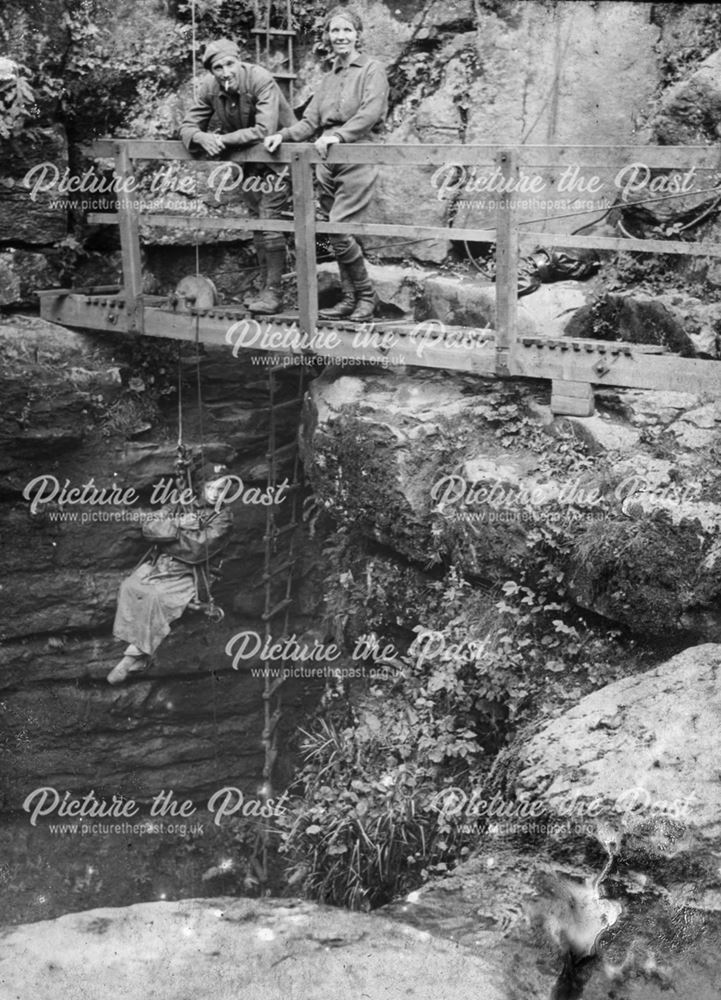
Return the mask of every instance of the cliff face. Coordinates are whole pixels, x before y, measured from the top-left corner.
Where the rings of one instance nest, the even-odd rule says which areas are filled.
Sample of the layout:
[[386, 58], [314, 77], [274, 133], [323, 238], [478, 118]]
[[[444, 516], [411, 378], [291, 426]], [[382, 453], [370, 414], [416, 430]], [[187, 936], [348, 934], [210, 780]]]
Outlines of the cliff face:
[[720, 404], [680, 392], [599, 391], [599, 413], [589, 418], [551, 417], [547, 390], [524, 384], [418, 370], [408, 374], [372, 371], [358, 377], [326, 372], [311, 388], [303, 441], [305, 461], [318, 499], [335, 518], [422, 565], [450, 561], [479, 580], [503, 582], [549, 557], [576, 603], [638, 632], [663, 636], [719, 638], [721, 579], [718, 574], [719, 484], [715, 459], [721, 437]]
[[[262, 682], [248, 674], [258, 658], [247, 659], [235, 670], [224, 646], [235, 633], [247, 628], [262, 634], [263, 589], [261, 584], [266, 507], [251, 501], [266, 491], [267, 377], [238, 361], [230, 365], [218, 352], [203, 357], [201, 364], [205, 453], [208, 460], [223, 461], [244, 481], [243, 497], [232, 505], [235, 525], [214, 597], [227, 613], [222, 624], [213, 624], [200, 612], [187, 613], [160, 648], [153, 670], [114, 690], [104, 680], [123, 650], [111, 636], [118, 584], [148, 551], [139, 531], [137, 513], [148, 509], [153, 486], [171, 475], [177, 440], [177, 411], [157, 406], [159, 379], [170, 389], [177, 374], [174, 362], [130, 360], [122, 344], [109, 338], [74, 333], [37, 321], [20, 319], [0, 327], [3, 346], [2, 472], [3, 608], [0, 685], [4, 731], [3, 799], [14, 809], [37, 784], [118, 793], [143, 801], [163, 787], [174, 787], [195, 798], [222, 782], [246, 787], [257, 782], [262, 769]], [[185, 441], [196, 448], [201, 441], [194, 363], [183, 361]], [[116, 502], [62, 503], [62, 492], [88, 484]], [[296, 631], [316, 611], [309, 589], [299, 586]], [[295, 434], [293, 410], [285, 409], [279, 431], [279, 444], [291, 442]], [[299, 581], [313, 570], [315, 556], [308, 542], [301, 553]], [[288, 706], [302, 704], [308, 693], [299, 684], [288, 693]], [[281, 375], [281, 393], [295, 393], [294, 376]], [[278, 505], [281, 523], [288, 514]]]

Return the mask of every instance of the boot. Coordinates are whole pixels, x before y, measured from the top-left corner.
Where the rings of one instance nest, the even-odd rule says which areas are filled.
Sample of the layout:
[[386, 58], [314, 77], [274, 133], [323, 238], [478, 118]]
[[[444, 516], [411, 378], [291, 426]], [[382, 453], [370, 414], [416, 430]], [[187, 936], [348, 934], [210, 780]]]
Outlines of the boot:
[[135, 655], [126, 653], [120, 661], [110, 672], [107, 677], [108, 683], [112, 685], [118, 685], [125, 682], [129, 674], [141, 672], [145, 671], [150, 665], [151, 657], [145, 654]]
[[[257, 259], [258, 266], [257, 287], [262, 290], [267, 286], [267, 266], [265, 242], [263, 233], [259, 231], [254, 231], [253, 236], [253, 241]], [[243, 303], [247, 307], [249, 302], [257, 297], [257, 293], [250, 288], [243, 297]]]
[[356, 304], [355, 288], [349, 272], [348, 265], [339, 262], [339, 268], [341, 284], [342, 296], [341, 300], [333, 306], [319, 311], [319, 318], [326, 319], [336, 319], [350, 316], [354, 311]]
[[271, 314], [281, 311], [283, 304], [281, 288], [281, 282], [285, 258], [285, 245], [271, 248], [266, 246], [265, 253], [267, 268], [267, 274], [265, 286], [258, 297], [248, 302], [247, 307], [252, 313]]
[[346, 265], [354, 288], [356, 299], [356, 306], [348, 318], [354, 322], [361, 322], [372, 318], [378, 301], [376, 293], [368, 275], [363, 257], [359, 257], [350, 264]]

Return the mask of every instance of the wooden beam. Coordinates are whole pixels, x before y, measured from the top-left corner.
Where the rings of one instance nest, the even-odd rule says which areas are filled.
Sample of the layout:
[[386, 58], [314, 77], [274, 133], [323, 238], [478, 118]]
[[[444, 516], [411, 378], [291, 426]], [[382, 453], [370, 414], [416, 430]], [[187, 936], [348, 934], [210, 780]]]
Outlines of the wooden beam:
[[[509, 350], [513, 347], [517, 324], [517, 302], [518, 233], [515, 217], [515, 195], [508, 193], [499, 197], [497, 215], [496, 283], [496, 374], [508, 375]], [[517, 180], [519, 171], [515, 151], [507, 150], [499, 153], [499, 165], [504, 181], [511, 184]]]
[[[138, 216], [133, 194], [120, 194], [117, 203], [124, 286], [126, 301], [126, 317], [127, 329], [134, 332], [143, 333], [143, 303], [142, 296], [143, 286]], [[121, 191], [133, 192], [134, 183], [133, 167], [127, 143], [118, 142], [115, 147], [115, 174], [118, 179]]]
[[[516, 342], [509, 359], [509, 375], [578, 382], [600, 386], [621, 386], [645, 389], [668, 389], [721, 397], [721, 362], [646, 353], [646, 345], [632, 345], [603, 342], [599, 345], [585, 341], [551, 342], [547, 345], [527, 339]], [[479, 331], [422, 324], [401, 331], [396, 324], [373, 323], [347, 328], [324, 325], [323, 334], [329, 327], [335, 338], [326, 337], [319, 354], [350, 366], [356, 361], [446, 369], [486, 375], [495, 374], [495, 340]], [[293, 319], [285, 324], [237, 316], [220, 308], [200, 316], [200, 341], [232, 348], [238, 339], [227, 335], [233, 326], [237, 334], [242, 323], [247, 323], [247, 351], [266, 351], [280, 355], [295, 355], [271, 339], [293, 331]], [[98, 331], [123, 332], [127, 330], [126, 309], [89, 305], [87, 297], [64, 289], [41, 293], [41, 317], [68, 326]], [[151, 336], [194, 341], [195, 315], [149, 305], [145, 309], [145, 332]]]
[[[204, 229], [210, 231], [228, 230], [249, 231], [257, 230], [287, 232], [294, 232], [294, 224], [289, 220], [263, 219], [205, 216], [165, 213], [146, 213], [139, 212], [138, 217], [139, 225], [153, 227], [173, 227], [186, 231], [193, 232]], [[87, 222], [92, 225], [111, 225], [120, 223], [117, 213], [88, 213]]]
[[315, 204], [310, 154], [300, 149], [296, 149], [291, 166], [294, 217], [297, 284], [298, 294], [299, 323], [301, 330], [312, 335], [316, 328], [318, 316]]
[[[604, 249], [626, 252], [667, 253], [688, 256], [721, 256], [721, 243], [602, 237], [559, 234], [547, 232], [524, 232], [521, 228], [519, 235], [524, 239], [551, 246]], [[495, 243], [497, 239], [496, 229], [482, 229], [363, 223], [329, 223], [317, 222], [315, 231], [322, 234], [332, 233], [396, 237], [460, 240]], [[258, 230], [292, 232], [296, 228], [292, 222], [283, 220], [206, 217], [154, 213], [144, 214], [138, 213], [138, 223], [144, 227], [174, 227], [186, 232], [207, 231], [251, 231]], [[120, 224], [120, 215], [112, 213], [89, 213], [87, 220], [90, 225], [107, 225]], [[500, 199], [505, 203], [511, 199]]]
[[552, 391], [550, 407], [551, 413], [582, 416], [589, 416], [593, 414], [595, 402], [592, 385], [584, 382], [577, 382], [552, 380]]
[[721, 256], [721, 243], [703, 242], [687, 242], [676, 240], [642, 239], [603, 237], [599, 236], [576, 236], [538, 232], [525, 232], [521, 230], [520, 237], [542, 243], [547, 246], [559, 246], [575, 248], [586, 248], [605, 249], [626, 252], [667, 253], [685, 256], [706, 256], [717, 257]]
[[[324, 234], [336, 233], [393, 237], [400, 236], [455, 240], [470, 240], [480, 242], [496, 242], [496, 230], [443, 227], [362, 223], [326, 223], [316, 222], [316, 232]], [[140, 225], [150, 227], [172, 227], [190, 232], [203, 231], [251, 231], [255, 230], [295, 232], [294, 222], [282, 220], [229, 218], [150, 213], [142, 214], [138, 215]], [[87, 217], [88, 223], [94, 225], [111, 225], [120, 223], [115, 213], [90, 213]]]
[[[688, 170], [693, 163], [696, 171], [718, 171], [721, 167], [721, 146], [704, 146], [522, 145], [517, 148], [519, 166], [542, 168], [546, 170], [574, 165], [581, 167], [621, 167], [640, 162], [651, 169]], [[484, 168], [495, 164], [498, 156], [509, 148], [507, 144], [405, 144], [356, 143], [333, 145], [329, 155], [329, 162], [357, 163], [370, 162], [378, 164], [413, 166], [456, 164]], [[82, 148], [87, 155], [99, 157], [113, 157], [117, 144], [122, 143], [127, 147], [130, 157], [135, 159], [198, 160], [198, 155], [190, 153], [179, 140], [99, 139]], [[294, 150], [302, 150], [311, 163], [322, 162], [313, 145], [284, 143], [277, 153], [271, 155], [259, 144], [243, 149], [226, 149], [217, 162], [292, 162]]]
[[[600, 386], [604, 385], [646, 389], [665, 390], [672, 388], [676, 391], [721, 396], [721, 362], [682, 358], [671, 355], [654, 355], [640, 352], [629, 355], [621, 353], [600, 359], [597, 352], [574, 351], [571, 346], [564, 350], [558, 347], [552, 350], [535, 344], [529, 345], [518, 343], [511, 355], [508, 372], [513, 376], [591, 383]], [[616, 345], [608, 343], [609, 350]]]

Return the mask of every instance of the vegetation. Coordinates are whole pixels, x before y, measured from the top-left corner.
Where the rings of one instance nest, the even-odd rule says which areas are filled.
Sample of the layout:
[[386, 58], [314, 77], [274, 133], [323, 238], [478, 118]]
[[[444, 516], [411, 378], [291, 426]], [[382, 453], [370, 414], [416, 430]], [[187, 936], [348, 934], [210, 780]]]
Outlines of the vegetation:
[[[441, 808], [445, 796], [490, 798], [494, 791], [493, 762], [507, 741], [532, 721], [562, 711], [584, 695], [634, 668], [643, 653], [632, 638], [595, 626], [574, 608], [566, 593], [564, 568], [577, 534], [569, 509], [581, 518], [591, 515], [581, 499], [565, 508], [527, 504], [526, 548], [494, 586], [484, 585], [458, 567], [480, 541], [471, 526], [433, 514], [431, 531], [433, 574], [425, 573], [362, 536], [372, 522], [384, 533], [403, 512], [379, 450], [360, 431], [361, 415], [357, 412], [337, 419], [328, 439], [333, 443], [314, 456], [324, 480], [316, 485], [326, 499], [321, 508], [341, 520], [327, 546], [326, 630], [347, 649], [343, 677], [331, 680], [321, 712], [300, 741], [304, 763], [278, 831], [291, 882], [324, 902], [367, 908], [377, 906], [421, 884], [429, 875], [447, 872], [480, 844], [486, 827], [484, 817]], [[484, 432], [506, 446], [534, 448], [546, 469], [586, 474], [589, 462], [584, 446], [569, 432], [553, 440], [522, 412], [510, 391], [500, 393], [483, 421]], [[457, 426], [433, 444], [452, 466], [453, 447], [464, 447]]]

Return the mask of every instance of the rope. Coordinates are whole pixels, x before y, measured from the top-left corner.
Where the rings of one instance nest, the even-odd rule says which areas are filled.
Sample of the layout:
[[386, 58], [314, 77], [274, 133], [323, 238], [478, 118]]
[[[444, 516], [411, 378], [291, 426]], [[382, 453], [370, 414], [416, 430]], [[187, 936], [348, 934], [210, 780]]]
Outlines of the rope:
[[[547, 218], [519, 221], [518, 226], [542, 223], [578, 216], [590, 214], [586, 211], [576, 211], [569, 213], [556, 215]], [[671, 194], [627, 203], [626, 207], [631, 208], [638, 206], [658, 203], [683, 196], [682, 191]], [[721, 200], [721, 194], [694, 219], [682, 226], [680, 232], [684, 231], [696, 225], [712, 212]], [[571, 236], [579, 234], [583, 230], [602, 221], [611, 211], [625, 207], [616, 203], [611, 205], [599, 216], [586, 223], [571, 232]], [[480, 265], [470, 252], [468, 242], [465, 238], [463, 242], [467, 257], [480, 273], [485, 273], [485, 267]], [[717, 185], [692, 193], [701, 194], [720, 191]], [[628, 238], [634, 238], [624, 228], [623, 223], [619, 221], [619, 226], [624, 236]], [[628, 251], [631, 252], [645, 252], [640, 250]], [[492, 227], [494, 232], [496, 227]]]
[[192, 47], [192, 63], [193, 85], [193, 91], [194, 101], [197, 101], [198, 88], [196, 60], [196, 0], [191, 0], [191, 21], [192, 39], [191, 43]]
[[182, 393], [182, 377], [181, 354], [178, 350], [177, 367], [177, 386], [178, 408], [178, 441], [177, 443], [178, 455], [180, 458], [181, 450], [183, 447], [183, 416]]

